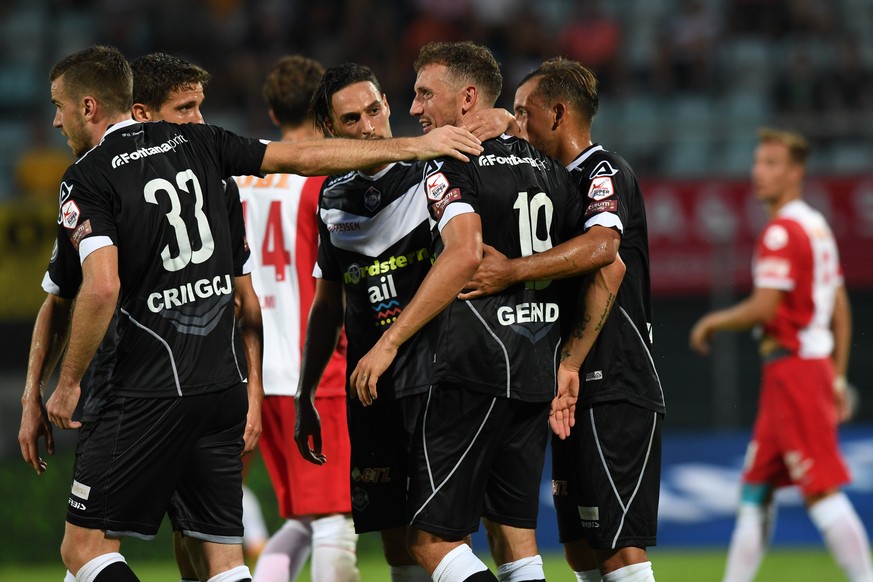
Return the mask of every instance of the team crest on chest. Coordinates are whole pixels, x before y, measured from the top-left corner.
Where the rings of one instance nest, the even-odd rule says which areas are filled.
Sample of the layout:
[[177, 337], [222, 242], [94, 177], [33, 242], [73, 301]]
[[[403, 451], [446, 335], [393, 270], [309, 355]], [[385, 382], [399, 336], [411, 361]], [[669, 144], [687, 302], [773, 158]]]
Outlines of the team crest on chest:
[[371, 212], [373, 212], [380, 206], [381, 202], [381, 195], [380, 191], [375, 188], [371, 186], [364, 194], [364, 204], [365, 208]]

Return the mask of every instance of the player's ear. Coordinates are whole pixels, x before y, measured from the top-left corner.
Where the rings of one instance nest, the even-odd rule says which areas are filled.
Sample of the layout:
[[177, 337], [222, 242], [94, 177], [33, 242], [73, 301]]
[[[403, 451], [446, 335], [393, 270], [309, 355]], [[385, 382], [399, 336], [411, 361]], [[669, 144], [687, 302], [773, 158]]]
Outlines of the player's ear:
[[272, 108], [269, 108], [268, 113], [271, 121], [275, 126], [280, 127], [280, 124]]
[[86, 119], [94, 116], [97, 110], [97, 102], [95, 98], [87, 95], [82, 98], [81, 105], [83, 114]]
[[387, 95], [383, 93], [382, 96], [382, 100], [384, 107], [386, 115], [386, 117], [390, 117], [390, 106], [388, 100]]
[[554, 105], [552, 109], [553, 117], [553, 123], [552, 130], [556, 130], [560, 123], [562, 123], [566, 114], [566, 109], [563, 103], [558, 102]]
[[478, 88], [472, 85], [464, 88], [464, 91], [462, 107], [462, 115], [464, 115], [468, 112], [473, 109], [478, 99]]
[[139, 103], [135, 103], [131, 109], [133, 119], [138, 122], [148, 122], [154, 120], [149, 109], [146, 105]]

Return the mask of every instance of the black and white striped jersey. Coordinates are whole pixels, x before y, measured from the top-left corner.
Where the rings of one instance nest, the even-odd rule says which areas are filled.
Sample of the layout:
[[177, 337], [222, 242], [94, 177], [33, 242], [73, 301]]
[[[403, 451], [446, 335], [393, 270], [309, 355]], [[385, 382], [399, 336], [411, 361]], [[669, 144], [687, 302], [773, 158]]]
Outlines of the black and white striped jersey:
[[[108, 245], [117, 246], [121, 285], [118, 347], [112, 382], [117, 394], [146, 397], [168, 397], [220, 390], [245, 378], [244, 354], [236, 348], [233, 305], [234, 277], [245, 272], [248, 258], [238, 194], [226, 190], [230, 175], [258, 173], [266, 145], [261, 141], [238, 137], [217, 127], [194, 124], [178, 125], [161, 122], [141, 124], [130, 121], [112, 125], [102, 141], [67, 170], [61, 186], [57, 261], [70, 255], [70, 246], [82, 262], [93, 251]], [[59, 296], [78, 288], [73, 270], [65, 261], [57, 266], [60, 281], [55, 281], [51, 264], [47, 279], [56, 283]]]
[[626, 272], [610, 314], [596, 342], [580, 370], [580, 405], [617, 400], [625, 400], [656, 412], [665, 413], [664, 396], [651, 352], [652, 340], [651, 336], [652, 318], [648, 240], [644, 198], [633, 170], [623, 158], [595, 144], [583, 151], [568, 167], [586, 201], [585, 230], [597, 225], [617, 229], [621, 234], [620, 255], [626, 266]]
[[[567, 171], [557, 162], [537, 151], [524, 140], [505, 136], [483, 142], [484, 152], [467, 163], [451, 159], [440, 159], [426, 163], [424, 186], [432, 216], [440, 230], [455, 216], [469, 212], [477, 212], [481, 220], [483, 241], [510, 258], [526, 256], [546, 250], [582, 232], [582, 200]], [[553, 398], [561, 337], [560, 318], [564, 281], [532, 281], [513, 286], [493, 296], [467, 301], [456, 300], [440, 315], [436, 373], [439, 381], [447, 380], [498, 396], [529, 401], [547, 401]]]
[[[342, 283], [346, 299], [345, 329], [348, 342], [348, 360], [347, 375], [351, 374], [357, 361], [367, 353], [396, 319], [414, 295], [433, 262], [427, 204], [421, 185], [422, 164], [398, 162], [373, 175], [355, 172], [329, 178], [323, 186], [319, 202], [319, 246], [315, 277]], [[379, 379], [379, 398], [403, 397], [425, 392], [432, 382], [433, 341], [430, 325], [426, 326], [401, 347], [393, 363]]]

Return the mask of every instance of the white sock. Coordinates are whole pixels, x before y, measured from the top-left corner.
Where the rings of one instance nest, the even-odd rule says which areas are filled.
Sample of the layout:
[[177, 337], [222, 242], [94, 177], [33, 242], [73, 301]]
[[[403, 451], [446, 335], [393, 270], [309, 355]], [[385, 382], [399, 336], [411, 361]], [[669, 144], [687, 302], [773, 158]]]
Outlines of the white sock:
[[103, 569], [112, 564], [118, 562], [127, 562], [121, 554], [116, 552], [104, 554], [92, 559], [80, 568], [75, 577], [76, 582], [93, 582]]
[[74, 575], [68, 570], [65, 572], [64, 582], [76, 582], [76, 579]]
[[311, 550], [312, 534], [310, 522], [306, 521], [289, 519], [273, 535], [268, 541], [257, 562], [253, 578], [254, 582], [289, 582], [296, 579], [308, 559]]
[[575, 577], [576, 575], [577, 582], [601, 582], [602, 580], [601, 574], [599, 569], [595, 569], [591, 570], [579, 571], [574, 571]]
[[238, 582], [242, 580], [251, 580], [251, 575], [247, 566], [241, 565], [218, 574], [208, 579], [207, 582]]
[[405, 566], [390, 566], [390, 582], [431, 582], [432, 579], [425, 569], [419, 565], [409, 565]]
[[449, 582], [462, 581], [470, 576], [479, 572], [487, 570], [487, 566], [473, 553], [471, 548], [467, 544], [462, 544], [446, 554], [437, 566], [432, 575], [433, 582]]
[[828, 548], [838, 564], [844, 571], [851, 582], [873, 582], [873, 566], [871, 566], [870, 547], [866, 532], [851, 503], [844, 493], [838, 492], [815, 503], [809, 509], [810, 518], [822, 534]]
[[315, 520], [311, 522], [312, 536], [312, 550], [311, 573], [312, 582], [357, 582], [360, 578], [356, 563], [356, 545], [358, 536], [355, 532], [351, 517], [344, 515], [333, 515], [328, 517]]
[[243, 484], [242, 488], [243, 496], [242, 500], [243, 510], [243, 514], [242, 518], [244, 530], [243, 542], [244, 546], [247, 550], [260, 550], [267, 540], [269, 536], [268, 530], [264, 520], [259, 501], [254, 493], [247, 487]]
[[723, 582], [750, 582], [754, 579], [772, 535], [775, 526], [776, 508], [774, 503], [764, 506], [752, 503], [741, 502], [738, 511], [736, 523], [731, 539]]
[[543, 568], [543, 562], [540, 555], [527, 557], [511, 562], [499, 565], [497, 571], [497, 575], [499, 582], [519, 582], [535, 580], [545, 580], [545, 576]]
[[633, 564], [620, 568], [602, 576], [603, 582], [655, 582], [651, 562], [647, 561], [642, 563]]

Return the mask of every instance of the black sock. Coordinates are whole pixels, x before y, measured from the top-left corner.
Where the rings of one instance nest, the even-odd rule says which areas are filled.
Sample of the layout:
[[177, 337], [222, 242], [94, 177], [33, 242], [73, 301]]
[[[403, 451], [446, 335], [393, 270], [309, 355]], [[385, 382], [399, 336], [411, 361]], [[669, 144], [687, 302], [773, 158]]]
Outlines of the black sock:
[[470, 576], [465, 579], [464, 582], [495, 582], [499, 579], [489, 570], [484, 570]]
[[124, 561], [119, 561], [111, 564], [102, 569], [93, 581], [97, 582], [140, 582], [139, 579]]

